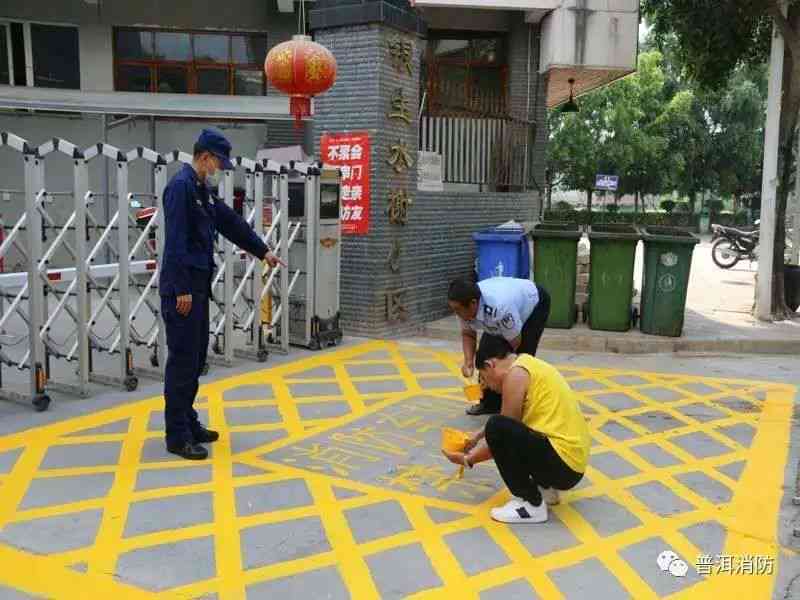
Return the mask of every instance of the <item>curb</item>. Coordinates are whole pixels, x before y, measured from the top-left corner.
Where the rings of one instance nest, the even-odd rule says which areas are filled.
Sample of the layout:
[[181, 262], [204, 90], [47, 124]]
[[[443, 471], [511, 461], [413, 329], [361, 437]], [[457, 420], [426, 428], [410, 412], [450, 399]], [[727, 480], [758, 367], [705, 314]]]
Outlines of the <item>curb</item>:
[[[611, 333], [595, 332], [587, 334], [579, 330], [567, 335], [563, 330], [546, 329], [539, 346], [540, 349], [559, 351], [623, 354], [714, 353], [733, 354], [800, 354], [800, 339], [784, 339], [762, 340], [746, 338], [698, 338], [694, 339], [678, 338], [643, 338]], [[424, 327], [422, 336], [434, 339], [460, 342], [461, 338], [457, 331], [449, 331], [436, 328]]]

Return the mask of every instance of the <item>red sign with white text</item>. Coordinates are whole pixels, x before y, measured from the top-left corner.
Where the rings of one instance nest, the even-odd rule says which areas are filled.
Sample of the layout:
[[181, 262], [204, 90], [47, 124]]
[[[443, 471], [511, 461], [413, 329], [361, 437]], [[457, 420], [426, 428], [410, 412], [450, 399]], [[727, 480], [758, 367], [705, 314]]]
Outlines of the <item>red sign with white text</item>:
[[337, 166], [341, 171], [341, 215], [342, 233], [349, 235], [367, 235], [369, 231], [370, 201], [370, 141], [368, 132], [326, 133], [321, 138], [321, 159], [326, 165]]

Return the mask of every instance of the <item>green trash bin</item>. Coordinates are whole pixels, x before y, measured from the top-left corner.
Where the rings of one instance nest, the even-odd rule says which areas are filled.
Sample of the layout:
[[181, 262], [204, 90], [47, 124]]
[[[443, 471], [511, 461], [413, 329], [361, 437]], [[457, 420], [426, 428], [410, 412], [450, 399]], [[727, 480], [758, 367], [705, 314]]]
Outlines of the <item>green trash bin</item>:
[[550, 313], [545, 327], [566, 329], [572, 327], [576, 320], [575, 296], [576, 288], [577, 248], [582, 232], [577, 224], [563, 223], [545, 223], [534, 226], [531, 234], [534, 242], [534, 281], [550, 293], [551, 303]]
[[647, 334], [674, 337], [682, 336], [687, 292], [694, 246], [699, 242], [698, 238], [690, 233], [678, 229], [666, 227], [648, 227], [641, 230], [644, 243], [644, 263], [641, 308], [641, 331]]
[[588, 318], [590, 328], [594, 330], [615, 331], [628, 331], [637, 317], [632, 307], [635, 254], [640, 235], [636, 227], [625, 225], [593, 225], [589, 228], [590, 252], [589, 303]]

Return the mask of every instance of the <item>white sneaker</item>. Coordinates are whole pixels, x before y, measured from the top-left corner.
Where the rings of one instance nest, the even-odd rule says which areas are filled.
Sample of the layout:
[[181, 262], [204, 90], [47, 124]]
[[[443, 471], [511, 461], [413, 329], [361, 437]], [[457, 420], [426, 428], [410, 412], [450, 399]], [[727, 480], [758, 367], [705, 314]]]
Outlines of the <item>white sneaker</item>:
[[553, 488], [543, 488], [539, 487], [539, 490], [545, 503], [551, 506], [559, 504], [560, 498], [559, 491]]
[[490, 513], [492, 518], [497, 521], [510, 524], [523, 523], [541, 523], [547, 521], [548, 515], [547, 505], [544, 501], [537, 507], [520, 498], [513, 497], [510, 501], [501, 507], [491, 509]]

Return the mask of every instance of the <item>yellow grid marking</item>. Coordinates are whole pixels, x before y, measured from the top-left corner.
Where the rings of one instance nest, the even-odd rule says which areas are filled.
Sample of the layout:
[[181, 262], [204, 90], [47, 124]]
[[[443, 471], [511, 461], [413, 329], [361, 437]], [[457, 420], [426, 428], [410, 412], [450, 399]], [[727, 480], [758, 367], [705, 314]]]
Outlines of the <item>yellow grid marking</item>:
[[[144, 447], [162, 441], [163, 431], [148, 431], [151, 414], [161, 414], [163, 399], [157, 397], [0, 438], [0, 451], [23, 450], [10, 472], [0, 475], [0, 526], [95, 509], [103, 511], [97, 534], [91, 546], [46, 555], [34, 554], [0, 543], [0, 584], [53, 598], [75, 598], [78, 589], [90, 597], [141, 598], [193, 598], [215, 593], [223, 600], [245, 598], [247, 586], [333, 566], [354, 599], [380, 598], [380, 590], [367, 563], [372, 555], [411, 544], [421, 547], [442, 586], [414, 594], [419, 598], [478, 598], [479, 593], [523, 578], [544, 598], [563, 597], [550, 573], [590, 559], [597, 559], [636, 600], [659, 597], [620, 553], [625, 547], [657, 537], [691, 564], [701, 552], [680, 530], [696, 524], [717, 520], [727, 531], [723, 554], [768, 556], [778, 561], [777, 524], [795, 390], [793, 386], [763, 382], [568, 366], [563, 371], [573, 386], [594, 381], [594, 388], [580, 392], [596, 444], [592, 454], [613, 452], [639, 471], [616, 479], [591, 466], [586, 470], [589, 484], [562, 494], [562, 504], [551, 509], [578, 544], [534, 557], [510, 527], [491, 521], [488, 510], [509, 498], [504, 489], [478, 505], [422, 495], [264, 459], [267, 453], [343, 426], [417, 396], [460, 401], [460, 354], [387, 342], [372, 342], [272, 368], [219, 380], [201, 387], [198, 408], [208, 409], [209, 424], [223, 433], [210, 460], [203, 465], [170, 458], [154, 462], [141, 460]], [[112, 576], [122, 554], [159, 545], [213, 536], [216, 576], [159, 592], [139, 589]], [[253, 526], [284, 523], [300, 518], [318, 518], [331, 548], [323, 552], [250, 569], [244, 569], [240, 533]], [[191, 494], [211, 494], [213, 515], [212, 522], [123, 537], [132, 503]], [[106, 496], [24, 509], [19, 508], [32, 483], [103, 474], [114, 476]], [[241, 487], [290, 481], [304, 481], [312, 500], [311, 504], [242, 516], [237, 514], [236, 493]], [[398, 503], [412, 529], [358, 544], [344, 511], [388, 501]], [[506, 556], [507, 564], [469, 576], [445, 537], [480, 527]], [[735, 576], [711, 575], [673, 597], [770, 597], [776, 576]], [[120, 448], [118, 464], [41, 469], [45, 454], [55, 446], [75, 447], [91, 443], [117, 443]], [[601, 535], [575, 506], [576, 501], [602, 497], [626, 509], [640, 524], [610, 535]], [[658, 481], [695, 509], [665, 517], [653, 512], [630, 491], [631, 486]], [[138, 475], [168, 469], [211, 469], [209, 481], [137, 490]], [[699, 472], [732, 490], [731, 502], [717, 505], [678, 480], [679, 475]], [[273, 407], [281, 422], [227, 425], [226, 408]], [[701, 432], [728, 451], [700, 459], [670, 440], [675, 437]], [[326, 403], [347, 404], [348, 413], [330, 418], [302, 419], [301, 406]], [[262, 433], [285, 432], [285, 437], [234, 453], [232, 436]], [[225, 391], [253, 384], [272, 386], [273, 398], [224, 400]], [[633, 448], [649, 442], [681, 462], [655, 468]], [[655, 432], [632, 419], [654, 411], [670, 416], [677, 427]], [[294, 398], [292, 385], [337, 384], [340, 393]], [[753, 427], [755, 433], [749, 448], [724, 434], [719, 429], [742, 424]], [[403, 381], [406, 391], [359, 393], [359, 383]], [[639, 405], [612, 411], [597, 398], [609, 394], [624, 394]], [[392, 365], [397, 374], [350, 376], [350, 367]], [[680, 411], [694, 405], [715, 409], [721, 416], [704, 422]], [[125, 433], [84, 433], [80, 432], [126, 419]], [[436, 507], [463, 515], [459, 518], [437, 524], [426, 510]], [[611, 422], [629, 429], [634, 437], [619, 440], [600, 429]], [[739, 481], [715, 469], [739, 461], [745, 462]], [[676, 392], [676, 400], [657, 401], [646, 393], [655, 389]], [[425, 389], [426, 381], [456, 377], [458, 385]], [[751, 406], [751, 412], [738, 411], [721, 402], [730, 396]], [[329, 366], [333, 376], [303, 377], [302, 372]], [[443, 368], [415, 375], [414, 366], [440, 362]], [[252, 475], [233, 477], [233, 463], [254, 469]], [[353, 491], [357, 496], [337, 500], [334, 488]], [[88, 564], [86, 574], [69, 568], [80, 561]], [[705, 384], [708, 393], [692, 391], [691, 385]], [[474, 476], [494, 465], [479, 465]], [[639, 378], [627, 383], [621, 377]]]

